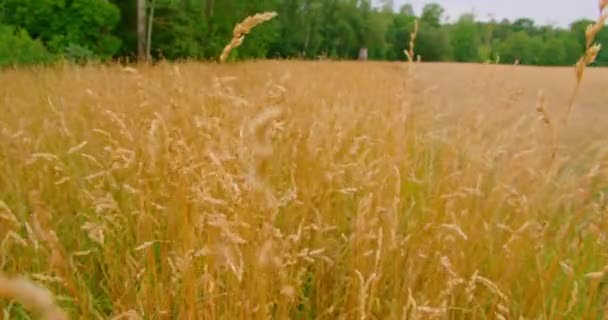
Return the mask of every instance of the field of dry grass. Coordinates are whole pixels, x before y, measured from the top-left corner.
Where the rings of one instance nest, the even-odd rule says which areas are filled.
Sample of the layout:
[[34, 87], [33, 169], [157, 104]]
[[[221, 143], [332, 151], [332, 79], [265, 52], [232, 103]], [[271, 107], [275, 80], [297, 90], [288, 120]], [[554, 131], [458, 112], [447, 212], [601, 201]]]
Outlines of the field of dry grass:
[[[116, 66], [64, 67], [2, 71], [0, 75], [0, 267], [0, 297], [44, 300], [39, 312], [58, 312], [43, 294], [9, 279], [23, 275], [52, 292], [58, 305], [75, 319], [597, 319], [608, 317], [608, 290], [604, 273], [608, 271], [608, 156], [606, 107], [608, 70], [595, 69], [588, 72], [568, 125], [561, 122], [576, 80], [571, 68], [535, 68], [515, 66], [330, 62], [278, 62], [266, 61], [221, 65], [189, 63], [123, 68]], [[30, 315], [18, 302], [0, 299], [0, 319], [27, 319]]]

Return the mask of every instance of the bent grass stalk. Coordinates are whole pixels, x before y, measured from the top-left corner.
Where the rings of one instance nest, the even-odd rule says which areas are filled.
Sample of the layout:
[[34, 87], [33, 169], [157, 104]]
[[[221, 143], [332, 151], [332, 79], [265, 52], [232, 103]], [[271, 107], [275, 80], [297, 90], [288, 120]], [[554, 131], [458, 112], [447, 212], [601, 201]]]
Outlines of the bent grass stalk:
[[600, 15], [598, 19], [595, 23], [588, 25], [585, 33], [586, 45], [585, 51], [575, 65], [576, 79], [577, 82], [575, 88], [568, 105], [566, 114], [563, 121], [566, 125], [570, 118], [573, 108], [575, 99], [578, 95], [583, 80], [586, 67], [595, 62], [601, 48], [601, 44], [594, 43], [597, 35], [603, 28], [608, 17], [608, 12], [606, 12], [608, 7], [608, 1], [604, 0], [600, 0], [599, 5]]
[[277, 12], [267, 12], [263, 13], [259, 13], [248, 17], [240, 23], [236, 25], [233, 31], [233, 36], [231, 40], [225, 47], [219, 59], [222, 63], [226, 61], [231, 51], [238, 47], [242, 44], [244, 40], [246, 35], [254, 28], [259, 25], [272, 19], [277, 16]]
[[412, 32], [410, 34], [409, 49], [405, 50], [404, 51], [404, 52], [407, 57], [409, 62], [414, 62], [415, 56], [415, 50], [414, 52], [415, 47], [415, 43], [419, 29], [419, 24], [418, 20], [414, 20], [414, 28]]

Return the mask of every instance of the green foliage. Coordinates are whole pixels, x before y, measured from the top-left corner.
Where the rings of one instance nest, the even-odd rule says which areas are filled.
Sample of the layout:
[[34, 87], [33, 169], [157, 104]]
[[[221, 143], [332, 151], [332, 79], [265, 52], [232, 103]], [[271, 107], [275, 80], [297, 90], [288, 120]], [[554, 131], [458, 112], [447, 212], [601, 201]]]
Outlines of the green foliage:
[[404, 5], [400, 7], [399, 12], [400, 13], [404, 15], [413, 16], [415, 16], [415, 13], [412, 5], [410, 4], [404, 4]]
[[77, 44], [71, 43], [64, 49], [64, 57], [71, 61], [78, 63], [82, 63], [96, 59], [95, 58], [95, 54], [90, 50]]
[[110, 2], [116, 6], [120, 12], [120, 20], [113, 34], [119, 39], [121, 40], [122, 44], [119, 50], [114, 54], [121, 56], [135, 56], [134, 50], [137, 46], [136, 23], [136, 0], [110, 0]]
[[394, 17], [386, 32], [386, 39], [389, 45], [387, 46], [386, 57], [390, 60], [405, 60], [404, 50], [408, 49], [410, 38], [410, 34], [414, 27], [415, 17], [403, 14], [399, 14], [394, 16]]
[[416, 51], [415, 49], [416, 54], [421, 56], [422, 60], [427, 61], [446, 61], [452, 59], [452, 49], [447, 28], [435, 27], [424, 22], [420, 22], [420, 27], [415, 45]]
[[542, 60], [545, 64], [550, 65], [559, 65], [566, 60], [565, 53], [563, 49], [563, 43], [557, 39], [549, 39], [545, 44], [542, 54]]
[[584, 48], [586, 43], [585, 37], [585, 33], [587, 26], [594, 23], [594, 21], [586, 19], [583, 19], [575, 21], [570, 25], [571, 32], [575, 34], [580, 45]]
[[431, 3], [424, 6], [420, 20], [425, 23], [432, 27], [439, 28], [445, 11], [441, 5], [435, 3]]
[[60, 54], [68, 54], [68, 48], [72, 48], [76, 45], [89, 50], [100, 58], [109, 58], [119, 50], [122, 41], [112, 33], [120, 18], [120, 12], [117, 7], [105, 0], [2, 0], [5, 23], [17, 26], [25, 29], [35, 38], [40, 38], [50, 51]]
[[544, 47], [541, 56], [541, 62], [546, 65], [552, 65], [556, 66], [561, 65], [574, 65], [583, 51], [583, 48], [578, 41], [576, 35], [566, 32], [558, 32], [558, 33], [544, 41]]
[[[231, 37], [234, 26], [249, 15], [264, 11], [276, 11], [279, 15], [276, 19], [257, 28], [247, 36], [242, 46], [233, 51], [231, 59], [264, 58], [297, 58], [313, 59], [322, 56], [339, 59], [356, 59], [361, 48], [367, 48], [370, 59], [405, 60], [404, 51], [408, 46], [415, 19], [420, 25], [415, 51], [425, 61], [445, 61], [474, 62], [495, 60], [500, 55], [502, 63], [512, 63], [518, 60], [524, 64], [557, 65], [573, 65], [585, 48], [584, 32], [590, 20], [575, 21], [568, 30], [536, 25], [533, 20], [526, 18], [484, 22], [476, 21], [473, 15], [465, 14], [452, 24], [445, 22], [445, 10], [438, 2], [426, 4], [417, 18], [411, 5], [406, 4], [394, 12], [394, 1], [348, 0], [147, 0], [147, 13], [154, 4], [150, 46], [152, 57], [172, 60], [185, 58], [216, 59]], [[52, 53], [76, 61], [137, 56], [136, 0], [0, 0], [0, 22], [25, 30], [34, 39], [38, 39]], [[608, 50], [601, 50], [596, 65], [608, 65]], [[608, 48], [608, 30], [598, 34], [597, 42]]]
[[[587, 26], [594, 23], [593, 21], [585, 19], [574, 21], [570, 26], [571, 28], [571, 33], [575, 35], [578, 41], [578, 48], [582, 54], [582, 52], [586, 46], [585, 33]], [[608, 66], [608, 27], [605, 27], [596, 37], [596, 43], [602, 44], [602, 50], [600, 50], [599, 54], [596, 60], [595, 64], [601, 66]]]
[[543, 49], [542, 40], [536, 37], [533, 37], [524, 31], [519, 31], [512, 34], [510, 34], [504, 42], [500, 44], [499, 53], [503, 62], [512, 63], [518, 62], [522, 64], [538, 64]]
[[597, 35], [596, 41], [599, 43], [603, 44], [603, 48], [599, 53], [595, 64], [601, 66], [608, 66], [608, 27], [601, 32]]
[[529, 35], [535, 35], [537, 30], [535, 26], [535, 25], [534, 21], [528, 18], [521, 18], [516, 20], [512, 23], [511, 30], [514, 32], [524, 32], [528, 34]]
[[450, 29], [450, 38], [453, 51], [453, 56], [456, 61], [463, 62], [473, 62], [479, 60], [479, 52], [481, 44], [480, 34], [480, 30], [476, 24], [472, 15], [463, 15], [454, 26]]
[[278, 30], [276, 22], [272, 21], [256, 28], [255, 32], [248, 35], [242, 46], [237, 49], [240, 55], [244, 57], [259, 58], [264, 58], [266, 57], [271, 45], [278, 38]]
[[49, 53], [41, 42], [36, 40], [33, 40], [27, 32], [23, 29], [12, 27], [13, 26], [0, 25], [0, 67], [13, 65], [28, 64], [46, 63], [53, 60], [53, 56]]
[[202, 31], [199, 31], [194, 28], [196, 23], [192, 12], [183, 10], [180, 4], [174, 2], [158, 1], [155, 11], [155, 17], [153, 25], [152, 43], [156, 44], [152, 49], [151, 54], [158, 58], [160, 57], [173, 60], [183, 57], [198, 58], [202, 57]]

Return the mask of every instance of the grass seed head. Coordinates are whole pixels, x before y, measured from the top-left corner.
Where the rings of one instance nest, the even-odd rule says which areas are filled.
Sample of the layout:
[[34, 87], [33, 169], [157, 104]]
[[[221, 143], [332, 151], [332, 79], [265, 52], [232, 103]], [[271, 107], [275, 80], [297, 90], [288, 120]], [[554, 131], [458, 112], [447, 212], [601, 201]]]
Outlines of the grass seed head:
[[220, 57], [220, 62], [225, 62], [229, 55], [232, 50], [238, 47], [242, 44], [244, 40], [246, 35], [256, 26], [272, 19], [277, 16], [277, 12], [267, 12], [263, 13], [259, 13], [248, 17], [240, 23], [236, 25], [233, 31], [233, 37], [231, 41], [226, 45]]

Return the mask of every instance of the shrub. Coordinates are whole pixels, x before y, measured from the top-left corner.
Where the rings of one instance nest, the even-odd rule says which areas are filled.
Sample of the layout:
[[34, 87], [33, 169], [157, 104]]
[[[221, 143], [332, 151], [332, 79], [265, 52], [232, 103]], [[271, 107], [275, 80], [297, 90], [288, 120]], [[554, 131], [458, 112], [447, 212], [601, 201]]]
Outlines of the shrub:
[[95, 55], [92, 51], [85, 47], [76, 44], [70, 43], [65, 49], [64, 57], [69, 60], [78, 63], [84, 63], [95, 59]]
[[21, 65], [28, 64], [47, 63], [53, 60], [54, 57], [49, 53], [45, 47], [39, 40], [35, 40], [31, 38], [27, 31], [12, 26], [0, 25], [0, 67], [3, 67], [11, 65]]

